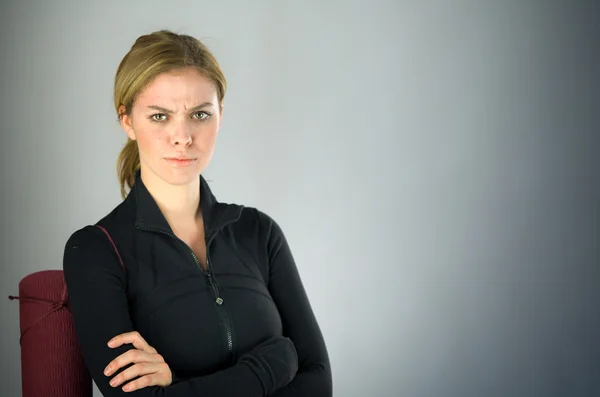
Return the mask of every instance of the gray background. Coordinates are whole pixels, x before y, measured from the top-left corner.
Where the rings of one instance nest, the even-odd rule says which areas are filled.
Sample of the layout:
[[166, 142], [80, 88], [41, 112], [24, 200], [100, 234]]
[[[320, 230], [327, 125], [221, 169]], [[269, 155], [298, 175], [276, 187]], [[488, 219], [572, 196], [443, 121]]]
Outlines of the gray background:
[[9, 1], [0, 6], [2, 177], [1, 299], [2, 367], [0, 382], [3, 397], [21, 395], [18, 303], [5, 297], [17, 293], [20, 279], [33, 271], [61, 268], [64, 242], [75, 229], [94, 222], [120, 202], [114, 163], [125, 138], [116, 121], [112, 104], [112, 80], [119, 61], [139, 35], [165, 27], [202, 38], [219, 58], [230, 84], [216, 156], [206, 173], [218, 198], [259, 207], [277, 220], [287, 234], [330, 351], [336, 396], [600, 396], [600, 188], [599, 139], [600, 7], [593, 1], [179, 1]]

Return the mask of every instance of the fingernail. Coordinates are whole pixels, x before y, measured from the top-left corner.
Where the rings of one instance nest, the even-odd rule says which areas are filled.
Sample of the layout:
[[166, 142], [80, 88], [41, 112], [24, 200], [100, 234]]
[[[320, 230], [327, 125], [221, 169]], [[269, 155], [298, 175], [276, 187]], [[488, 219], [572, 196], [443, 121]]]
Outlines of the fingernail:
[[126, 385], [121, 389], [124, 391], [129, 391], [131, 388], [132, 387], [128, 384]]
[[109, 365], [108, 368], [107, 366], [104, 372], [105, 375], [109, 375], [111, 373], [112, 369]]
[[109, 347], [110, 346], [114, 343], [114, 339], [111, 339], [108, 343]]
[[117, 378], [113, 378], [110, 382], [111, 387], [112, 386], [115, 386], [117, 383]]

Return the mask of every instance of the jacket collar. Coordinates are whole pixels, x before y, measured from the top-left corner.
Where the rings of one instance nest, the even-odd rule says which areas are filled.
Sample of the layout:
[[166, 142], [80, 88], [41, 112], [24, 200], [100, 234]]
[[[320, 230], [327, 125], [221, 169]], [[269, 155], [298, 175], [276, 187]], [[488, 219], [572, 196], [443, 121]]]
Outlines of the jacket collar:
[[[203, 216], [206, 242], [210, 240], [218, 230], [226, 225], [239, 219], [243, 206], [218, 202], [213, 194], [207, 182], [204, 177], [200, 174], [200, 208]], [[139, 169], [136, 174], [134, 185], [127, 198], [134, 198], [136, 206], [136, 228], [147, 229], [174, 234], [166, 219], [160, 210], [156, 202], [142, 181]]]

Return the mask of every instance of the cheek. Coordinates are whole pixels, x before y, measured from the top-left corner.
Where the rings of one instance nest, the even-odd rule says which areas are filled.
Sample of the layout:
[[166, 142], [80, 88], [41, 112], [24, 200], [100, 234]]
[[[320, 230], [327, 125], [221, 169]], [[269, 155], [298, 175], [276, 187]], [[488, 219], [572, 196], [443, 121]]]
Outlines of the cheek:
[[210, 134], [209, 135], [209, 140], [211, 144], [211, 146], [214, 146], [216, 142], [218, 134], [218, 130], [212, 130]]
[[149, 152], [157, 152], [162, 147], [166, 144], [166, 135], [158, 128], [144, 128], [143, 130], [136, 133], [138, 144], [140, 151]]
[[198, 131], [196, 136], [196, 140], [198, 145], [206, 148], [207, 149], [212, 149], [216, 142], [218, 134], [218, 126], [210, 125], [203, 128]]

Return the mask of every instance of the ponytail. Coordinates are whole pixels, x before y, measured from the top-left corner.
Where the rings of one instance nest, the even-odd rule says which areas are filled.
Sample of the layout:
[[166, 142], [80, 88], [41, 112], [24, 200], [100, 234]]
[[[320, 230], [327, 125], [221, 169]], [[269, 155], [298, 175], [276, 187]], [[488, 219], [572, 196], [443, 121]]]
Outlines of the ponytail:
[[129, 190], [133, 187], [135, 180], [135, 176], [140, 167], [140, 160], [137, 142], [128, 138], [127, 142], [119, 154], [117, 162], [117, 171], [120, 187], [121, 195], [124, 200], [127, 195], [126, 186]]

